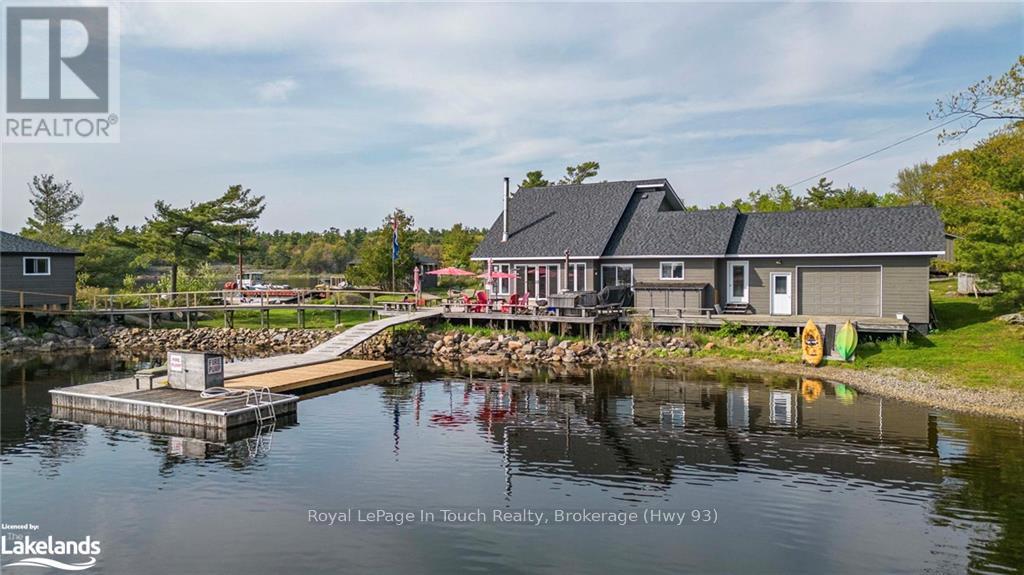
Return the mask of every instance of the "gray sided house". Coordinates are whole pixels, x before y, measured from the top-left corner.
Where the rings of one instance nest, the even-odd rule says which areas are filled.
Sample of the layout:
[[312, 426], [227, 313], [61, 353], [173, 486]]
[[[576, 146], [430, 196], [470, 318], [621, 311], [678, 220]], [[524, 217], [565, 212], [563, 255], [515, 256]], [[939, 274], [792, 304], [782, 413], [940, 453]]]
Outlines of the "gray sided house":
[[5, 232], [0, 232], [0, 288], [2, 296], [2, 308], [31, 307], [43, 307], [66, 308], [75, 296], [76, 277], [75, 256], [84, 255], [76, 250], [58, 247]]
[[563, 291], [598, 290], [607, 285], [631, 284], [636, 310], [683, 315], [725, 313], [843, 318], [905, 318], [914, 328], [925, 331], [929, 320], [929, 268], [932, 258], [943, 256], [947, 247], [944, 227], [934, 209], [925, 206], [743, 214], [734, 209], [687, 211], [666, 179], [523, 188], [507, 199], [507, 224], [503, 212], [473, 255], [474, 260], [491, 261], [495, 271], [516, 273], [516, 279], [495, 281], [498, 294], [529, 292], [535, 298]]

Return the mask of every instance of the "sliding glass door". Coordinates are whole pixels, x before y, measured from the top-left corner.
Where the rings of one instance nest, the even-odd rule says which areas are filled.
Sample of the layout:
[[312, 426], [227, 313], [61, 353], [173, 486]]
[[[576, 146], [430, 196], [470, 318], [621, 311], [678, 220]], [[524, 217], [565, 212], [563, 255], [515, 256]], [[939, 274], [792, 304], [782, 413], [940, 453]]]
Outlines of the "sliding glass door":
[[516, 271], [517, 277], [515, 281], [516, 291], [521, 295], [528, 292], [530, 297], [545, 298], [558, 292], [560, 288], [559, 265], [545, 264], [543, 265], [516, 265]]

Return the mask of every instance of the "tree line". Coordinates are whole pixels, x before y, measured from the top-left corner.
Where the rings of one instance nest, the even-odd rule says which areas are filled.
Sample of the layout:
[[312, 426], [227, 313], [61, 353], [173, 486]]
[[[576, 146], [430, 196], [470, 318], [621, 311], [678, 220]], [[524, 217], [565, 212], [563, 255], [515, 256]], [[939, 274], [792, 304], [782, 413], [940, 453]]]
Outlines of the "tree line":
[[[154, 264], [169, 266], [168, 287], [177, 288], [179, 270], [190, 276], [211, 262], [232, 263], [241, 251], [248, 266], [314, 273], [345, 273], [353, 283], [386, 287], [390, 284], [392, 225], [397, 218], [400, 250], [395, 273], [407, 287], [417, 255], [431, 256], [443, 265], [477, 269], [469, 257], [487, 230], [457, 224], [445, 229], [415, 227], [413, 217], [399, 209], [384, 217], [378, 228], [330, 229], [320, 232], [258, 231], [257, 222], [264, 209], [264, 198], [237, 184], [215, 199], [175, 207], [159, 200], [142, 226], [121, 226], [114, 215], [88, 229], [72, 222], [84, 196], [52, 175], [39, 175], [29, 184], [33, 213], [21, 233], [28, 237], [81, 250], [86, 255], [79, 259], [79, 283], [113, 289], [134, 287], [134, 278]], [[924, 204], [936, 207], [950, 232], [958, 237], [957, 260], [948, 269], [973, 272], [1000, 288], [998, 300], [1019, 307], [1024, 305], [1024, 55], [1001, 78], [983, 80], [937, 104], [930, 115], [934, 119], [962, 120], [960, 127], [939, 134], [940, 142], [955, 141], [987, 120], [1002, 120], [1004, 124], [976, 145], [940, 156], [934, 163], [924, 162], [900, 170], [890, 190], [880, 193], [849, 185], [842, 188], [824, 177], [800, 194], [784, 184], [750, 192], [746, 197], [709, 207], [754, 212], [895, 206]], [[528, 171], [520, 187], [579, 184], [597, 176], [600, 162], [590, 161], [571, 166], [554, 185], [538, 170]]]

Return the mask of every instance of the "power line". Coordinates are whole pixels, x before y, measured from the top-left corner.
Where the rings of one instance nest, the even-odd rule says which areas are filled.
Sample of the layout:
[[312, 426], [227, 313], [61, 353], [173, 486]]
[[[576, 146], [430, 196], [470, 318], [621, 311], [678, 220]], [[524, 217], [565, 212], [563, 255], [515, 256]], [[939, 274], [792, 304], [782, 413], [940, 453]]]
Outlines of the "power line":
[[[828, 169], [789, 185], [788, 187], [793, 188], [799, 185], [845, 167], [857, 162], [893, 148], [916, 138], [963, 119], [967, 115], [966, 113], [957, 117], [909, 136], [891, 144], [856, 158], [834, 167]], [[985, 108], [979, 108], [978, 111]]]

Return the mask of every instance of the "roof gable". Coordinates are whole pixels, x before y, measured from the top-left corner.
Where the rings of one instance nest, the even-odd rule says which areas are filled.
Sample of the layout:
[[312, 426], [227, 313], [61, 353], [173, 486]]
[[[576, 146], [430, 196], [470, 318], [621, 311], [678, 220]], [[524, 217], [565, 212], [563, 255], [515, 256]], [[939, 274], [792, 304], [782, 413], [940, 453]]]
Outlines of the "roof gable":
[[0, 253], [23, 254], [57, 254], [82, 255], [78, 250], [55, 246], [39, 241], [33, 240], [11, 233], [0, 231]]
[[572, 185], [560, 185], [536, 188], [520, 188], [509, 201], [509, 241], [502, 242], [502, 215], [498, 217], [473, 255], [474, 258], [532, 258], [563, 257], [566, 249], [575, 257], [599, 257], [604, 251], [638, 186], [658, 185], [668, 186], [666, 179], [627, 181]]
[[603, 255], [607, 257], [668, 255], [675, 256], [724, 256], [729, 243], [734, 221], [738, 213], [735, 209], [688, 211], [666, 208], [666, 193], [662, 191], [645, 192], [637, 190]]

